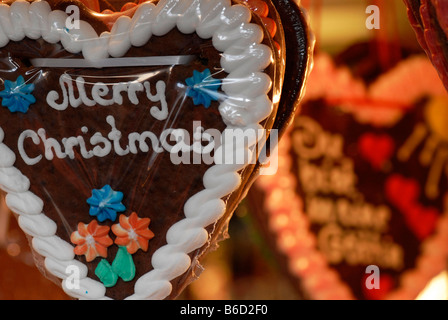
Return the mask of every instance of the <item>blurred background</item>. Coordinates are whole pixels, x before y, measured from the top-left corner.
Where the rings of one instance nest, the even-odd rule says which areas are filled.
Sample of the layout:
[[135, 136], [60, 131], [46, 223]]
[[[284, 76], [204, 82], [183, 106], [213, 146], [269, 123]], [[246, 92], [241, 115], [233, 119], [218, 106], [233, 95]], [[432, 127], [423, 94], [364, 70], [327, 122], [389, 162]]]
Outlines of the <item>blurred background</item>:
[[[274, 300], [278, 299], [291, 300], [302, 298], [289, 277], [283, 273], [276, 255], [267, 244], [254, 219], [253, 213], [245, 200], [237, 210], [229, 225], [229, 238], [219, 244], [219, 249], [209, 254], [203, 262], [205, 269], [198, 280], [194, 281], [178, 299], [265, 299]], [[422, 52], [407, 18], [405, 5], [402, 0], [367, 1], [363, 0], [302, 0], [302, 6], [306, 9], [316, 40], [316, 50], [336, 56], [354, 44], [376, 41], [385, 39], [414, 52]], [[0, 215], [0, 299], [69, 299], [60, 288], [45, 278], [35, 267], [26, 237], [17, 225], [16, 221], [1, 202]], [[365, 25], [367, 16], [366, 7], [371, 4], [381, 4], [381, 30], [368, 30]], [[442, 276], [442, 281], [438, 283], [435, 290], [427, 293], [429, 298], [442, 299], [446, 298], [446, 277]]]

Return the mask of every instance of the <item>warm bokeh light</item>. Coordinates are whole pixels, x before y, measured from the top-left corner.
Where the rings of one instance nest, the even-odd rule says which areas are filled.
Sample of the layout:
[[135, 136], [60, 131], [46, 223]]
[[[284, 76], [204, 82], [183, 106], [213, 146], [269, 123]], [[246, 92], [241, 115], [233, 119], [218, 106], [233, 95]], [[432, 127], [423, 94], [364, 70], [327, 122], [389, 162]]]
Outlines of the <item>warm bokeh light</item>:
[[448, 276], [447, 272], [443, 272], [435, 277], [428, 285], [424, 290], [417, 298], [417, 300], [448, 300]]

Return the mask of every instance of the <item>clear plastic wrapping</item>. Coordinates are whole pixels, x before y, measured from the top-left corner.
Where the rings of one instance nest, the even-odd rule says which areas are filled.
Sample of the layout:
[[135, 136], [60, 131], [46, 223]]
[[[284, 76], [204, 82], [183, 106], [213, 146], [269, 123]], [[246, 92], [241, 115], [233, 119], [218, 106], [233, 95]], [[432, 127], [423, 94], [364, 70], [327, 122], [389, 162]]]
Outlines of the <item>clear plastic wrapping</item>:
[[[69, 296], [85, 299], [156, 299], [175, 298], [191, 278], [188, 270], [198, 270], [197, 260], [225, 231], [228, 220], [244, 194], [248, 178], [254, 167], [253, 159], [264, 140], [251, 137], [248, 132], [269, 131], [276, 116], [284, 69], [283, 32], [273, 6], [262, 16], [254, 14], [242, 3], [234, 1], [188, 1], [164, 0], [133, 5], [119, 13], [113, 12], [97, 13], [77, 2], [16, 1], [0, 4], [0, 187], [6, 194], [6, 203], [15, 214], [21, 227], [28, 236], [39, 268], [48, 277], [58, 282]], [[242, 150], [246, 156], [229, 162], [226, 152], [235, 152], [232, 140], [248, 139]], [[277, 28], [269, 31], [263, 21], [270, 18]], [[225, 132], [232, 132], [231, 139], [223, 139]]]

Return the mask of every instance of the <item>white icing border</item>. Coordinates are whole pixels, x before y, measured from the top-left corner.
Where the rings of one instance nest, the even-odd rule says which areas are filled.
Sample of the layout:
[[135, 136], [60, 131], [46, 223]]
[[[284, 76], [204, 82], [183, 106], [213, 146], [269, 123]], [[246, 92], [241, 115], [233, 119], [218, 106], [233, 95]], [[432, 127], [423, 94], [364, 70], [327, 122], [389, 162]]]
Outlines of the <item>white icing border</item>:
[[[90, 24], [81, 20], [79, 30], [68, 33], [64, 30], [67, 16], [64, 12], [57, 10], [52, 11], [48, 3], [44, 1], [28, 2], [20, 0], [9, 5], [0, 4], [0, 48], [10, 41], [20, 41], [26, 37], [33, 39], [41, 38], [50, 43], [61, 42], [66, 50], [73, 53], [82, 53], [85, 58], [91, 60], [122, 56], [133, 46], [143, 46], [153, 34], [161, 36], [176, 27], [182, 32], [188, 34], [195, 32], [202, 38], [211, 38], [216, 49], [222, 53], [221, 66], [229, 75], [223, 82], [222, 89], [229, 98], [222, 102], [219, 108], [227, 129], [237, 126], [243, 129], [263, 128], [258, 124], [272, 112], [272, 103], [267, 95], [272, 81], [263, 71], [272, 61], [272, 52], [268, 46], [261, 44], [264, 32], [260, 26], [250, 23], [252, 13], [244, 6], [231, 4], [231, 0], [160, 0], [158, 4], [144, 3], [140, 5], [132, 18], [123, 15], [115, 23], [110, 32], [105, 32], [98, 36]], [[225, 213], [226, 205], [222, 199], [240, 186], [241, 178], [238, 172], [247, 165], [215, 164], [205, 174], [203, 180], [205, 189], [189, 199], [184, 206], [185, 218], [172, 226], [166, 234], [167, 244], [156, 251], [151, 259], [154, 269], [137, 279], [134, 294], [128, 299], [163, 299], [171, 293], [172, 287], [170, 281], [186, 272], [192, 266], [188, 253], [206, 244], [208, 240], [207, 226], [215, 222]], [[72, 245], [56, 236], [56, 224], [43, 213], [44, 201], [29, 191], [31, 181], [14, 166], [16, 158], [15, 153], [3, 143], [4, 133], [0, 126], [0, 187], [7, 193], [6, 202], [9, 208], [17, 214], [20, 227], [32, 237], [32, 246], [45, 260], [45, 268], [53, 275], [61, 279], [64, 291], [72, 297], [82, 299], [106, 299], [106, 289], [102, 283], [87, 277], [87, 266], [75, 259]], [[80, 289], [68, 289], [65, 283], [68, 276], [65, 269], [71, 264], [80, 267]], [[246, 98], [243, 105], [237, 98], [242, 96]]]

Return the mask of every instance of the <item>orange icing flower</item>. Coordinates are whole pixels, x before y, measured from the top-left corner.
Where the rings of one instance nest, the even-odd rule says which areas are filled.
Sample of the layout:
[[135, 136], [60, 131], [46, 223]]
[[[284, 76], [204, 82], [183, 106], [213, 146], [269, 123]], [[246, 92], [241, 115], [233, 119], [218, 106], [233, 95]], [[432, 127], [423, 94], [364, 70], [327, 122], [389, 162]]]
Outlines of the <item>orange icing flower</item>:
[[112, 231], [117, 237], [114, 243], [120, 246], [125, 246], [130, 254], [134, 254], [139, 248], [146, 252], [148, 249], [148, 241], [154, 237], [154, 233], [148, 228], [150, 223], [150, 218], [139, 218], [134, 211], [128, 218], [124, 215], [120, 215], [119, 220], [119, 224], [112, 225]]
[[109, 236], [110, 227], [106, 226], [100, 226], [96, 220], [92, 220], [89, 224], [79, 223], [78, 226], [78, 230], [71, 234], [71, 242], [77, 245], [74, 250], [75, 255], [85, 255], [87, 262], [93, 261], [96, 257], [100, 256], [106, 258], [107, 256], [107, 247], [113, 244], [113, 240]]

